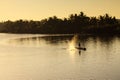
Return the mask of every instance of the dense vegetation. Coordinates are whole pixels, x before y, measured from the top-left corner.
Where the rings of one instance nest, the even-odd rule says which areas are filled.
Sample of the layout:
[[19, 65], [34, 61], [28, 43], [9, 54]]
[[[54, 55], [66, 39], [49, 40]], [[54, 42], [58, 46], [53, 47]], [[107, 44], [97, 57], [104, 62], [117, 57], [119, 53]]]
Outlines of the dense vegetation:
[[80, 12], [80, 14], [72, 14], [67, 18], [62, 19], [55, 17], [57, 16], [49, 17], [48, 19], [44, 19], [40, 21], [36, 21], [30, 20], [32, 21], [23, 20], [11, 21], [1, 22], [0, 25], [0, 32], [9, 33], [34, 33], [55, 34], [69, 34], [73, 33], [88, 34], [120, 34], [120, 24], [118, 20], [114, 17], [110, 16], [107, 14], [106, 14], [102, 16], [97, 17], [99, 18], [95, 17], [90, 17], [86, 16], [83, 12]]

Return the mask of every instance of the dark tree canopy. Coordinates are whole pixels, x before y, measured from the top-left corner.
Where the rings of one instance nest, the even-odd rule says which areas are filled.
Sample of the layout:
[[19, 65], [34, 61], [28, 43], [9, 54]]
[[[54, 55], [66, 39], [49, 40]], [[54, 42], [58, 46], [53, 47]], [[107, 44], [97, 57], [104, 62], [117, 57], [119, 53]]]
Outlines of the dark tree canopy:
[[56, 16], [50, 17], [48, 19], [44, 19], [40, 21], [36, 21], [30, 20], [31, 21], [23, 20], [11, 21], [10, 20], [3, 22], [0, 23], [0, 32], [9, 33], [37, 33], [44, 34], [42, 33], [47, 34], [72, 34], [76, 33], [85, 34], [120, 34], [120, 24], [118, 20], [114, 17], [113, 17], [108, 14], [102, 15], [104, 16], [100, 15], [97, 19], [97, 17], [89, 17], [85, 14], [83, 13], [85, 12], [81, 12], [78, 14], [72, 14], [67, 18], [61, 19]]

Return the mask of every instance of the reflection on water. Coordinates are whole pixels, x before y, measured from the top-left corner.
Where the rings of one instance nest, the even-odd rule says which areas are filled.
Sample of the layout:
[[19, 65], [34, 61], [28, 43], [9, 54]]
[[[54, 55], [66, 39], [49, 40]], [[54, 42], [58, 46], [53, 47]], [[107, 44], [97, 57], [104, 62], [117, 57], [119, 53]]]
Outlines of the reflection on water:
[[19, 45], [25, 45], [23, 46], [27, 45], [31, 46], [29, 45], [33, 46], [32, 45], [35, 47], [36, 46], [41, 46], [41, 44], [55, 45], [62, 44], [60, 43], [65, 43], [70, 40], [72, 36], [41, 36], [43, 37], [39, 36], [41, 37], [33, 37], [21, 38], [13, 39], [9, 40], [9, 44], [16, 45], [14, 44]]
[[[100, 37], [94, 36], [71, 35], [58, 35], [46, 36], [40, 35], [35, 36], [33, 35], [28, 37], [26, 36], [20, 35], [17, 37], [15, 37], [19, 35], [6, 34], [7, 35], [0, 35], [2, 37], [3, 37], [5, 41], [1, 41], [0, 44], [0, 79], [3, 80], [119, 80], [120, 78], [119, 76], [120, 72], [119, 68], [120, 66], [120, 62], [119, 64], [120, 58], [120, 53], [119, 55], [120, 49], [120, 38], [115, 36], [109, 37], [110, 36], [104, 37], [105, 36]], [[85, 51], [76, 49], [76, 48], [80, 42], [81, 47], [85, 47], [87, 50]], [[12, 35], [12, 38], [4, 38], [6, 37], [11, 37]]]
[[[76, 52], [79, 53], [79, 55], [81, 55], [81, 51], [86, 51], [86, 48], [83, 48], [83, 44], [84, 46], [86, 45], [84, 45], [85, 42], [84, 39], [82, 38], [84, 40], [80, 41], [79, 36], [78, 35], [74, 35], [71, 40], [69, 41], [69, 51], [71, 55], [74, 55]], [[82, 43], [82, 46], [81, 46], [81, 43]], [[83, 48], [83, 49], [82, 48]]]
[[[38, 47], [44, 49], [42, 48], [47, 48], [45, 49], [49, 48], [49, 49], [53, 47], [53, 49], [56, 48], [64, 50], [69, 52], [72, 58], [77, 54], [79, 55], [83, 54], [83, 55], [89, 51], [90, 49], [90, 51], [95, 50], [93, 51], [97, 53], [97, 50], [99, 50], [99, 52], [105, 51], [103, 52], [106, 54], [103, 54], [107, 56], [106, 57], [109, 57], [110, 53], [108, 52], [111, 51], [114, 47], [114, 43], [117, 42], [115, 41], [120, 39], [117, 37], [112, 36], [114, 37], [106, 36], [108, 37], [101, 36], [103, 37], [89, 36], [82, 36], [76, 35], [58, 36], [54, 35], [56, 36], [45, 36], [31, 37], [21, 38], [9, 39], [7, 43], [6, 44], [17, 47], [17, 46], [26, 47]], [[84, 47], [88, 49], [88, 51], [85, 51], [76, 49], [77, 46], [78, 48], [78, 44], [80, 43], [82, 47]], [[106, 58], [108, 59], [110, 58]]]
[[76, 48], [75, 49], [78, 39], [78, 35], [77, 35], [73, 36], [73, 37], [69, 42], [69, 50], [71, 54], [75, 54]]

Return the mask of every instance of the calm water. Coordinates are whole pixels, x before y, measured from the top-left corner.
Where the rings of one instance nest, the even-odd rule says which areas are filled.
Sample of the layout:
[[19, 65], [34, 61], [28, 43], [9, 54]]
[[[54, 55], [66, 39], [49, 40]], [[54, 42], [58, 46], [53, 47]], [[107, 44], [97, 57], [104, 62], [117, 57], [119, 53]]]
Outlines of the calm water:
[[[97, 37], [84, 36], [68, 35], [33, 35], [21, 34], [23, 35], [17, 34], [0, 34], [0, 80], [120, 80], [120, 38], [118, 37], [101, 37], [103, 38]], [[75, 49], [76, 46], [77, 48], [79, 41], [81, 45], [81, 46], [86, 48], [88, 50], [84, 51]]]

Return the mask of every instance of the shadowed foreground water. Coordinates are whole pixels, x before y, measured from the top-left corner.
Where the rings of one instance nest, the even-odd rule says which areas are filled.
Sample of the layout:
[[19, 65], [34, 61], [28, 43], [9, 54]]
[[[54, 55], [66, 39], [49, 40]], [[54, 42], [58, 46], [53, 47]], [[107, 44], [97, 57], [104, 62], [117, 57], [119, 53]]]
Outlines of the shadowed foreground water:
[[[0, 80], [120, 80], [120, 38], [118, 37], [94, 37], [86, 36], [66, 35], [27, 35], [21, 34], [23, 35], [17, 34], [0, 34], [1, 39], [0, 42]], [[83, 48], [84, 47], [88, 50], [84, 51], [75, 49], [78, 45], [79, 42]]]

